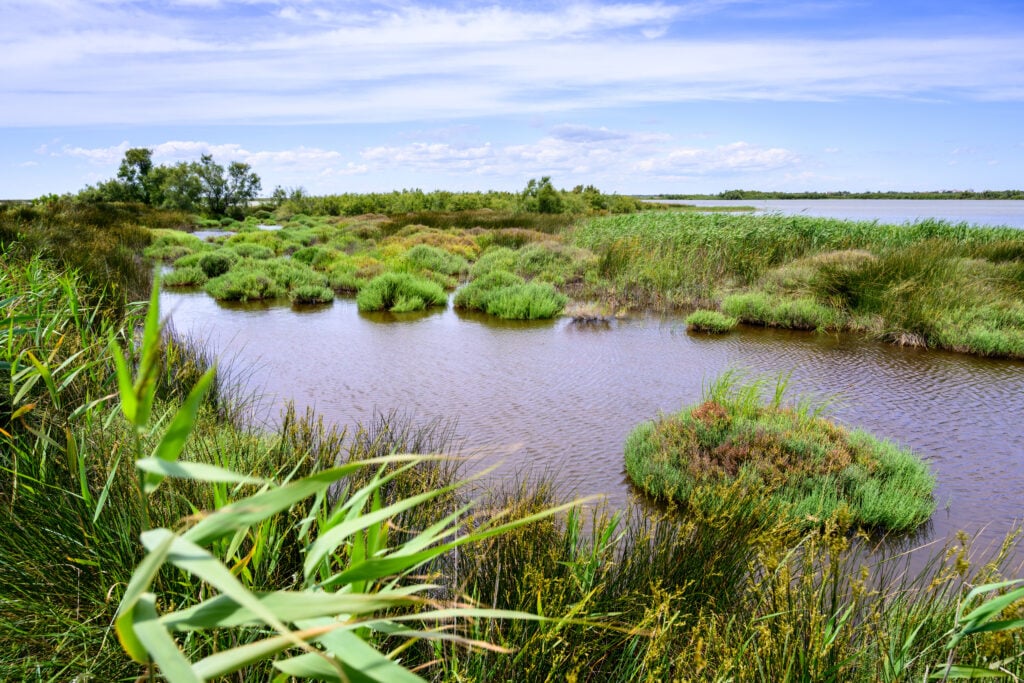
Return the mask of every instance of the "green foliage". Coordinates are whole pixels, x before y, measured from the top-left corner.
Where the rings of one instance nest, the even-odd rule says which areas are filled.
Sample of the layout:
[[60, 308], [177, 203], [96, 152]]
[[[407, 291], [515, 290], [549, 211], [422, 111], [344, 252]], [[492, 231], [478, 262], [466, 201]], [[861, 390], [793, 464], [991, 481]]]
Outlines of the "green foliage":
[[758, 292], [729, 295], [722, 300], [722, 312], [745, 323], [793, 329], [818, 330], [832, 330], [840, 328], [843, 318], [838, 312], [809, 298], [790, 299], [772, 296]]
[[286, 289], [277, 283], [272, 276], [260, 270], [240, 267], [210, 280], [205, 284], [205, 291], [216, 299], [226, 301], [239, 301], [243, 302], [274, 299], [284, 295]]
[[723, 334], [731, 331], [737, 326], [738, 322], [737, 318], [730, 317], [716, 311], [702, 310], [698, 310], [687, 316], [685, 320], [688, 330], [695, 332], [709, 333], [714, 334]]
[[425, 309], [430, 306], [446, 305], [447, 297], [443, 288], [430, 280], [407, 273], [386, 273], [373, 279], [360, 289], [356, 299], [359, 311], [381, 311], [406, 312]]
[[311, 304], [328, 303], [334, 300], [334, 292], [331, 288], [317, 285], [300, 285], [289, 292], [289, 297], [293, 304]]
[[431, 271], [449, 276], [462, 274], [468, 271], [469, 265], [465, 258], [436, 247], [425, 244], [419, 244], [409, 249], [403, 256], [404, 261], [413, 269]]
[[171, 272], [163, 276], [162, 283], [165, 287], [199, 287], [204, 285], [207, 281], [208, 277], [202, 268], [195, 266], [187, 266], [183, 267], [177, 267]]
[[235, 259], [228, 256], [225, 250], [219, 250], [214, 252], [203, 254], [198, 263], [199, 267], [208, 278], [214, 278], [223, 275], [229, 271]]
[[552, 318], [560, 314], [567, 302], [567, 297], [557, 292], [549, 283], [526, 283], [523, 279], [504, 270], [492, 270], [459, 290], [454, 300], [454, 307], [466, 310], [478, 310], [501, 318], [525, 320]]
[[770, 501], [771, 516], [786, 516], [799, 526], [816, 526], [835, 518], [865, 527], [907, 531], [927, 521], [935, 507], [931, 495], [935, 482], [926, 465], [910, 452], [859, 431], [850, 432], [808, 411], [806, 402], [788, 408], [781, 403], [785, 387], [781, 379], [775, 388], [775, 398], [766, 406], [757, 401], [764, 381], [738, 386], [734, 375], [727, 375], [707, 392], [703, 402], [639, 427], [628, 437], [625, 451], [626, 471], [633, 482], [652, 495], [671, 500], [691, 508], [699, 508], [715, 500], [722, 486], [737, 486], [743, 494]]
[[182, 162], [173, 166], [153, 166], [151, 149], [133, 148], [126, 151], [116, 178], [101, 183], [95, 187], [90, 186], [79, 192], [79, 199], [89, 202], [136, 202], [149, 206], [186, 211], [204, 210], [210, 215], [221, 216], [228, 212], [241, 213], [259, 193], [262, 182], [247, 163], [231, 162], [226, 170], [208, 154], [202, 155], [199, 162]]

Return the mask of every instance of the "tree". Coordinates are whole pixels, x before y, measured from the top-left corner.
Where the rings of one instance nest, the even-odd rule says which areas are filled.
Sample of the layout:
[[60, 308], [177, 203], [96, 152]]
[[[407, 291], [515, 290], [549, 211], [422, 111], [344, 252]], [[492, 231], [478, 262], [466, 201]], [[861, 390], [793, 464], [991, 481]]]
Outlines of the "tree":
[[542, 213], [560, 213], [562, 209], [562, 199], [560, 194], [553, 186], [550, 176], [543, 176], [539, 182], [535, 179], [529, 180], [521, 196], [524, 210]]
[[117, 177], [123, 188], [123, 200], [140, 202], [146, 204], [151, 204], [151, 181], [150, 176], [153, 170], [152, 150], [145, 148], [132, 148], [127, 150], [117, 173]]
[[215, 162], [211, 154], [202, 154], [197, 169], [202, 189], [201, 195], [206, 207], [207, 212], [211, 215], [223, 215], [227, 208], [227, 181], [224, 175], [224, 168]]
[[249, 164], [238, 162], [232, 162], [228, 169], [227, 192], [229, 208], [237, 209], [244, 208], [248, 203], [257, 198], [261, 187], [261, 181], [258, 175], [252, 171]]

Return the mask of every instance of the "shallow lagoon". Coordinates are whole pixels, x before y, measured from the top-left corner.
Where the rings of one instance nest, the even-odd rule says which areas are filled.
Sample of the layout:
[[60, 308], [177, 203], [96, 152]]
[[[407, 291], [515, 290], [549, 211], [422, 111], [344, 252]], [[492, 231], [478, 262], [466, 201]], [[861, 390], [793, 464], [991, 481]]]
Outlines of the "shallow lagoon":
[[938, 478], [936, 493], [939, 508], [918, 541], [948, 538], [959, 529], [981, 534], [985, 542], [998, 540], [1021, 514], [1024, 471], [1024, 362], [986, 359], [941, 352], [903, 349], [854, 337], [746, 328], [721, 338], [689, 335], [679, 317], [640, 316], [600, 326], [579, 326], [567, 320], [539, 323], [507, 322], [442, 308], [422, 315], [360, 314], [352, 300], [337, 299], [332, 305], [299, 311], [286, 306], [221, 304], [202, 293], [164, 293], [162, 306], [178, 330], [209, 341], [227, 367], [264, 393], [266, 414], [271, 420], [286, 400], [294, 400], [299, 408], [313, 407], [340, 426], [370, 421], [376, 412], [397, 410], [421, 420], [455, 420], [467, 454], [479, 457], [473, 468], [499, 463], [498, 476], [512, 476], [518, 471], [549, 471], [568, 495], [604, 494], [613, 505], [624, 505], [633, 494], [622, 470], [622, 447], [626, 434], [639, 422], [699, 399], [702, 384], [729, 367], [760, 373], [792, 372], [792, 390], [835, 399], [831, 414], [848, 425], [861, 427], [910, 447], [932, 463]]

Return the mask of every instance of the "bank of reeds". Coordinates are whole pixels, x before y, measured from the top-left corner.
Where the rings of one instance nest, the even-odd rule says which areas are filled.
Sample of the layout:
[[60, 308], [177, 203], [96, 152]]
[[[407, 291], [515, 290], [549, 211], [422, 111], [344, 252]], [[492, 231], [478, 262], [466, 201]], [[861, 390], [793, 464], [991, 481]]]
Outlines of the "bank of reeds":
[[1024, 232], [1008, 228], [987, 228], [929, 220], [900, 226], [799, 216], [653, 213], [591, 219], [575, 229], [573, 242], [594, 252], [599, 260], [595, 275], [585, 279], [587, 295], [641, 307], [682, 308], [720, 306], [725, 313], [747, 323], [803, 329], [859, 331], [892, 342], [994, 356], [1024, 357]]

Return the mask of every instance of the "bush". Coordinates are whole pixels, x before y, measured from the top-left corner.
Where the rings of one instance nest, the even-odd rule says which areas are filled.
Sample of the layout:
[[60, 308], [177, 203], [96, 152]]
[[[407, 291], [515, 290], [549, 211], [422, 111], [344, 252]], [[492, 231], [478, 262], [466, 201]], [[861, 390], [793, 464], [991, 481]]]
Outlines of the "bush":
[[427, 307], [444, 305], [447, 301], [447, 296], [443, 288], [430, 280], [405, 273], [386, 273], [373, 279], [359, 291], [356, 301], [360, 311], [382, 311], [405, 312], [423, 309]]
[[716, 311], [706, 310], [698, 310], [689, 315], [685, 320], [688, 330], [695, 332], [721, 334], [729, 332], [737, 326], [738, 322], [736, 318], [730, 317]]

